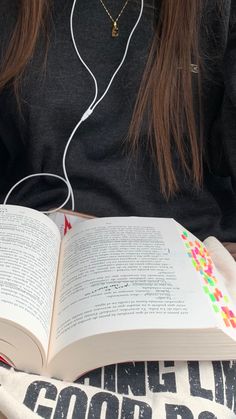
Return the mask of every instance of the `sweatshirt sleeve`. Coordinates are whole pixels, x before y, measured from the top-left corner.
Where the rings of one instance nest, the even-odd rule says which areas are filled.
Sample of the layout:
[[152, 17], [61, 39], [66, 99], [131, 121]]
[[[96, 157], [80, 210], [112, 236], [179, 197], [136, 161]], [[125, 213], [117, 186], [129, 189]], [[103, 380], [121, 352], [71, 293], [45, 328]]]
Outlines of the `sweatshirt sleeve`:
[[8, 167], [10, 160], [9, 152], [8, 151], [3, 140], [2, 129], [3, 122], [0, 116], [0, 204], [3, 204], [4, 194], [7, 189], [7, 183], [8, 185], [7, 177]]
[[229, 25], [229, 29], [226, 49], [224, 54], [223, 67], [224, 92], [219, 119], [215, 124], [214, 137], [219, 140], [214, 144], [213, 142], [213, 154], [215, 158], [215, 163], [219, 170], [219, 174], [230, 177], [235, 194], [236, 194], [236, 6], [234, 1], [231, 2], [231, 13]]
[[10, 107], [8, 107], [6, 102], [4, 99], [5, 95], [3, 92], [0, 96], [0, 203], [2, 204], [4, 200], [5, 196], [9, 190], [20, 178], [23, 175], [25, 166], [24, 161], [25, 148], [22, 141], [19, 127], [17, 123], [17, 119], [16, 114], [13, 115]]
[[[2, 204], [5, 196], [13, 184], [17, 181], [19, 169], [20, 161], [22, 161], [22, 144], [20, 131], [17, 125], [19, 120], [17, 110], [15, 106], [15, 102], [14, 95], [10, 87], [2, 90], [0, 93], [0, 204]], [[17, 2], [14, 0], [0, 0], [0, 66], [5, 53], [16, 18], [17, 12]]]

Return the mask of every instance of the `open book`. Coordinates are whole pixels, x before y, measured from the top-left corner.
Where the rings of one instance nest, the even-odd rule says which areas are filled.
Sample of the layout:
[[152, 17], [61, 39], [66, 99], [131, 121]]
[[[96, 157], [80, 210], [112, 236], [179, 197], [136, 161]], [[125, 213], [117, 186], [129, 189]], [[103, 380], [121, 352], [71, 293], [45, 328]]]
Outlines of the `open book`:
[[31, 209], [8, 205], [0, 205], [0, 354], [17, 368], [30, 372], [41, 373], [72, 381], [87, 371], [105, 365], [119, 362], [149, 360], [203, 360], [232, 359], [236, 357], [236, 309], [231, 302], [223, 279], [214, 266], [204, 245], [174, 220], [162, 218], [138, 218], [134, 217], [93, 219], [75, 224], [62, 240], [58, 227], [49, 217]]

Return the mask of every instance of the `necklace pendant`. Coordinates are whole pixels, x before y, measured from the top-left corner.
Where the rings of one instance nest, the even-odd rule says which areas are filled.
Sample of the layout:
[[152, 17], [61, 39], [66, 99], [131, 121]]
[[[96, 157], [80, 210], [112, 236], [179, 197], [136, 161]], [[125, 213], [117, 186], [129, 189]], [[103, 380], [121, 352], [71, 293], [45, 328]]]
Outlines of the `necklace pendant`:
[[119, 29], [117, 23], [118, 22], [114, 22], [113, 24], [112, 31], [112, 37], [114, 38], [119, 36]]

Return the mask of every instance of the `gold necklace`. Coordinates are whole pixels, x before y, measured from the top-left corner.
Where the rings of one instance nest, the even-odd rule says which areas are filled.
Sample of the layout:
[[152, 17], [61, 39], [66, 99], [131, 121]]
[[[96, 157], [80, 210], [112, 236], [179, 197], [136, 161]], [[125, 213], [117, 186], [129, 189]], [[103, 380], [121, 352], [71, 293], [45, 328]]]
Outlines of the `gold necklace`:
[[129, 0], [126, 0], [120, 12], [116, 18], [116, 19], [113, 18], [103, 1], [104, 0], [100, 0], [100, 2], [105, 10], [107, 14], [111, 20], [113, 24], [112, 27], [112, 37], [117, 37], [119, 36], [119, 32], [118, 21], [125, 9], [127, 5]]

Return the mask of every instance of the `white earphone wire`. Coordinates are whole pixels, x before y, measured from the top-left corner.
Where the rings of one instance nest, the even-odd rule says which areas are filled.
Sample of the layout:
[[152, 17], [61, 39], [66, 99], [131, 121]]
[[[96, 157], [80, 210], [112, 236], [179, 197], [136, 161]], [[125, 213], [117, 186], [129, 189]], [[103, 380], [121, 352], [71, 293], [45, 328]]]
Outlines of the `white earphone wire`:
[[43, 211], [46, 215], [57, 211], [65, 206], [71, 197], [71, 208], [73, 212], [75, 208], [75, 203], [73, 190], [67, 173], [66, 164], [66, 160], [68, 149], [75, 134], [81, 124], [91, 115], [94, 110], [98, 105], [104, 98], [108, 92], [117, 74], [121, 68], [125, 61], [130, 43], [132, 37], [139, 23], [142, 16], [144, 4], [144, 0], [141, 0], [141, 4], [139, 14], [134, 26], [128, 38], [124, 54], [120, 63], [113, 74], [104, 92], [101, 97], [97, 101], [98, 91], [98, 85], [96, 77], [92, 71], [83, 59], [80, 53], [75, 40], [73, 24], [74, 11], [76, 6], [77, 0], [74, 0], [73, 3], [70, 16], [70, 28], [71, 36], [74, 48], [77, 55], [79, 59], [84, 66], [87, 70], [93, 79], [95, 88], [95, 94], [93, 99], [91, 103], [87, 109], [84, 113], [79, 121], [74, 128], [67, 142], [63, 153], [62, 164], [63, 171], [64, 177], [55, 174], [49, 173], [38, 173], [29, 175], [23, 178], [11, 187], [4, 200], [3, 205], [7, 204], [9, 197], [15, 188], [23, 182], [28, 179], [40, 176], [47, 176], [54, 177], [58, 179], [63, 181], [67, 186], [68, 192], [66, 199], [60, 206], [55, 209], [48, 211]]

